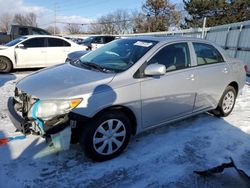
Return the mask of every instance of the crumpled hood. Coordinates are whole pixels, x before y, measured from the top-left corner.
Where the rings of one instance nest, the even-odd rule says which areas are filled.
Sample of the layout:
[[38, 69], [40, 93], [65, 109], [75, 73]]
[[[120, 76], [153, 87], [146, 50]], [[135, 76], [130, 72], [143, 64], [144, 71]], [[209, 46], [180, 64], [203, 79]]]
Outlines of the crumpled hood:
[[72, 98], [79, 95], [86, 94], [93, 91], [97, 86], [107, 84], [112, 81], [115, 74], [105, 73], [89, 70], [82, 68], [76, 67], [68, 63], [60, 65], [45, 69], [37, 72], [28, 76], [21, 80], [17, 84], [17, 88], [24, 92], [36, 97], [40, 99], [59, 99]]

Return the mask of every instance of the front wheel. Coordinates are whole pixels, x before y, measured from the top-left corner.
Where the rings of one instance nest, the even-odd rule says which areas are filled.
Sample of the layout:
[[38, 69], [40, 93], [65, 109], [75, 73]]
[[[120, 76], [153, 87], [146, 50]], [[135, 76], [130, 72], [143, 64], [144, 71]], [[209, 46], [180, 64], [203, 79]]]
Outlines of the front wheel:
[[130, 122], [128, 118], [124, 113], [117, 111], [109, 111], [95, 118], [87, 123], [88, 124], [82, 131], [82, 135], [80, 139], [80, 143], [84, 150], [87, 155], [91, 158], [97, 161], [103, 161], [111, 159], [117, 156], [125, 149], [128, 144], [131, 134], [131, 127]]
[[234, 107], [237, 95], [235, 90], [234, 87], [228, 85], [224, 92], [216, 109], [211, 112], [217, 116], [224, 117], [225, 117], [229, 115], [232, 111]]
[[7, 73], [11, 71], [12, 69], [12, 64], [10, 60], [8, 58], [4, 57], [0, 57], [0, 72]]

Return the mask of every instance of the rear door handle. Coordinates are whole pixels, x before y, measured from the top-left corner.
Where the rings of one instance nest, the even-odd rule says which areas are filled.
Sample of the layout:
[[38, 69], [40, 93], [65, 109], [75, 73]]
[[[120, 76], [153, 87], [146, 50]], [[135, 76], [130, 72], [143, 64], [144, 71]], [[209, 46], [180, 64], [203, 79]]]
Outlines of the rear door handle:
[[189, 77], [185, 78], [188, 80], [194, 81], [195, 79], [195, 75], [194, 74], [190, 74]]
[[228, 68], [225, 68], [221, 71], [226, 74], [228, 73]]

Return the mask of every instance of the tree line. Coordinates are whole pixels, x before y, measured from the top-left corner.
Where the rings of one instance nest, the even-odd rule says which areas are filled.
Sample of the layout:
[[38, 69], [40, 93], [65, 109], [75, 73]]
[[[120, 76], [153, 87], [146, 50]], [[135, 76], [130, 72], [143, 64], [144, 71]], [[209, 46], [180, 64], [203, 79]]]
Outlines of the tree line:
[[[179, 9], [176, 4], [172, 3], [168, 0], [145, 0], [141, 8], [141, 10], [130, 12], [126, 10], [117, 10], [97, 18], [94, 23], [65, 23], [64, 30], [69, 33], [81, 33], [83, 32], [99, 34], [114, 34], [135, 33], [148, 32], [167, 31], [171, 28], [173, 29], [202, 27], [204, 17], [207, 17], [207, 27], [236, 22], [250, 20], [250, 1], [248, 0], [183, 0], [184, 11]], [[6, 32], [10, 23], [15, 24], [33, 26], [37, 26], [37, 17], [33, 12], [28, 14], [16, 14], [12, 16], [8, 14], [3, 14], [0, 18], [0, 31]], [[60, 32], [59, 28], [54, 28], [54, 26], [50, 26], [45, 29], [52, 33], [56, 30], [56, 34]], [[85, 30], [82, 29], [84, 25]]]
[[[177, 10], [176, 5], [169, 2], [169, 0], [146, 0], [142, 7], [140, 11], [129, 12], [126, 10], [117, 10], [113, 12], [107, 14], [96, 19], [94, 23], [89, 24], [88, 32], [92, 33], [101, 34], [116, 34], [133, 33], [150, 32], [165, 31], [169, 29], [170, 27], [174, 27], [179, 28], [181, 24], [181, 20], [182, 16], [181, 11]], [[80, 32], [81, 23], [80, 25], [73, 24], [69, 24], [66, 26], [66, 30], [69, 31], [69, 28], [73, 28], [78, 27]]]
[[32, 13], [22, 14], [18, 13], [14, 15], [12, 15], [8, 13], [5, 13], [1, 15], [0, 20], [0, 31], [3, 32], [7, 32], [9, 28], [10, 25], [13, 24], [19, 25], [32, 26], [37, 27], [37, 18], [36, 14]]

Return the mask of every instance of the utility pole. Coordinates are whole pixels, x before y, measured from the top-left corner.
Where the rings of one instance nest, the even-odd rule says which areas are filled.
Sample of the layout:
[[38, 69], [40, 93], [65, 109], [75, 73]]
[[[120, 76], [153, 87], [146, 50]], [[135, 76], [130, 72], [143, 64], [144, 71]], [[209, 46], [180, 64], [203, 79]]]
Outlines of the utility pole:
[[54, 10], [54, 36], [56, 33], [56, 23], [57, 9], [57, 1], [55, 0], [55, 4], [54, 7], [55, 5]]
[[150, 25], [151, 27], [150, 20], [150, 16], [149, 12], [146, 16], [147, 18], [148, 32], [149, 34], [150, 32]]
[[206, 22], [207, 18], [205, 16], [203, 22], [202, 35], [202, 40], [205, 36]]

